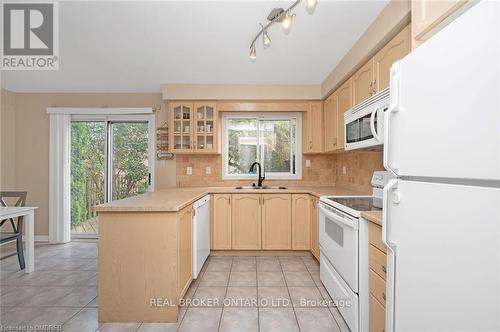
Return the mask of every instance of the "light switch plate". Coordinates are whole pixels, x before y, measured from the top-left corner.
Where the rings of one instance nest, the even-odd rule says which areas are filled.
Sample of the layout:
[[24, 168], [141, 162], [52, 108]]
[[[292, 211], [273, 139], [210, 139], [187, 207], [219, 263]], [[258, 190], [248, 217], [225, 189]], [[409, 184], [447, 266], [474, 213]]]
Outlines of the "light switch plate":
[[211, 174], [211, 167], [210, 166], [206, 166], [206, 174], [209, 175]]
[[192, 175], [192, 166], [187, 166], [186, 170], [186, 174], [188, 175]]
[[305, 162], [305, 166], [307, 167], [311, 167], [311, 161], [310, 160], [306, 160]]

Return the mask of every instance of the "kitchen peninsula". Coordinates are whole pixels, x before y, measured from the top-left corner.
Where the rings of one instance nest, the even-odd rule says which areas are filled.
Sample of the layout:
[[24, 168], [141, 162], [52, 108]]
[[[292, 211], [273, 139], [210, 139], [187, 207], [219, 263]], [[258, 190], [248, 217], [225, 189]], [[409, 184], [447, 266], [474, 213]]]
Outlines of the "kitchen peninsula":
[[[310, 250], [315, 256], [319, 254], [319, 239], [312, 234], [317, 234], [317, 219], [317, 206], [318, 198], [323, 195], [351, 195], [364, 194], [351, 190], [334, 187], [290, 187], [286, 189], [239, 189], [223, 187], [198, 188], [176, 188], [161, 190], [96, 206], [100, 225], [98, 262], [99, 278], [99, 322], [177, 322], [180, 299], [184, 296], [192, 281], [192, 204], [198, 199], [208, 194], [213, 196], [233, 197], [233, 204], [227, 220], [222, 220], [233, 231], [226, 235], [233, 238], [233, 246], [227, 249], [235, 249], [235, 223], [239, 222], [239, 209], [248, 209], [244, 204], [234, 204], [235, 200], [244, 201], [259, 197], [257, 208], [261, 204], [268, 204], [271, 209], [264, 209], [259, 213], [258, 246], [255, 250], [266, 249], [265, 243], [272, 243], [277, 233], [272, 230], [273, 224], [265, 225], [266, 213], [274, 222], [281, 218], [271, 214], [273, 200], [287, 201], [290, 208], [288, 227], [289, 246], [277, 246], [271, 247], [300, 251]], [[213, 210], [211, 219], [212, 237], [214, 233]], [[280, 233], [285, 231], [279, 223]], [[266, 237], [262, 242], [261, 233]], [[261, 216], [263, 225], [260, 225]]]

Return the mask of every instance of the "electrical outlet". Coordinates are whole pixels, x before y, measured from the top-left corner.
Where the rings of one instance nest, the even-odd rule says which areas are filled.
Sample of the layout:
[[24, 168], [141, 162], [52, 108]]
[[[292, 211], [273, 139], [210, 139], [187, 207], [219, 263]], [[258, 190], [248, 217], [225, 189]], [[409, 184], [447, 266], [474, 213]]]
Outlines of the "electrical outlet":
[[206, 174], [209, 175], [211, 174], [211, 167], [210, 166], [206, 166]]
[[344, 164], [342, 167], [342, 174], [345, 175], [346, 175], [347, 171], [346, 167]]
[[311, 160], [306, 160], [305, 163], [306, 168], [307, 167], [311, 167]]
[[188, 175], [192, 175], [192, 170], [193, 172], [192, 166], [187, 166], [186, 170], [186, 174]]

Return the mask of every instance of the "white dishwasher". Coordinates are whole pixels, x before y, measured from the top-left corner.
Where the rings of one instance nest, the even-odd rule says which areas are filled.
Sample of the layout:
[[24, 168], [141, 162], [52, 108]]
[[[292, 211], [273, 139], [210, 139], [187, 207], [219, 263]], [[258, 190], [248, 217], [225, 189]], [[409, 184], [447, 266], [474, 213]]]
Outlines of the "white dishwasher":
[[193, 239], [192, 241], [193, 245], [192, 252], [193, 256], [192, 258], [193, 266], [192, 270], [193, 278], [196, 279], [201, 271], [203, 265], [210, 253], [210, 195], [207, 195], [193, 203], [193, 231], [192, 229]]

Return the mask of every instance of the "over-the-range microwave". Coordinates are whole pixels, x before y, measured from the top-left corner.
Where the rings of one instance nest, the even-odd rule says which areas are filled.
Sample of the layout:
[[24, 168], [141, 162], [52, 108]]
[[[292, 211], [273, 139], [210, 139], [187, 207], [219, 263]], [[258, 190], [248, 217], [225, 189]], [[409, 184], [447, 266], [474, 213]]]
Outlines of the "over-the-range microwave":
[[366, 149], [377, 149], [382, 147], [383, 143], [384, 117], [384, 112], [389, 108], [389, 88], [387, 88], [372, 96], [365, 101], [357, 105], [348, 111], [344, 113], [344, 120], [345, 150]]

